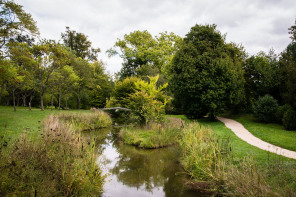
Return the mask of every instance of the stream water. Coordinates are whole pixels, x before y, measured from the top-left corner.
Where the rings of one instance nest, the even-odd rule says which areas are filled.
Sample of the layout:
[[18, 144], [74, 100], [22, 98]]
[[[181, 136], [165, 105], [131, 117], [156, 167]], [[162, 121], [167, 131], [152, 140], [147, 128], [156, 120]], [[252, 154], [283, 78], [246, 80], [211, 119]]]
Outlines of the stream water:
[[133, 146], [123, 144], [123, 143], [117, 139], [118, 129], [112, 129], [112, 131], [104, 130], [100, 130], [95, 132], [97, 136], [96, 139], [100, 139], [98, 150], [100, 152], [100, 156], [97, 160], [98, 165], [102, 168], [103, 174], [107, 174], [107, 178], [103, 188], [104, 190], [103, 197], [121, 197], [125, 196], [132, 197], [146, 197], [150, 196], [157, 197], [164, 196], [171, 197], [180, 196], [184, 197], [199, 196], [204, 196], [204, 195], [191, 191], [185, 189], [184, 185], [186, 176], [178, 161], [179, 155], [179, 151], [177, 147], [170, 147], [166, 148], [149, 150], [145, 149], [140, 149]]

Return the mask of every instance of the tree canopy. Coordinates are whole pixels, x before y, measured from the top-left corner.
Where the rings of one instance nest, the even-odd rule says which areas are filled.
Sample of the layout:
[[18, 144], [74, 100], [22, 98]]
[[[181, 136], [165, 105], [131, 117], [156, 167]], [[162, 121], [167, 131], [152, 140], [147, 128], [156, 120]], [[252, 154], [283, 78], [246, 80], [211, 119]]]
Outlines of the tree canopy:
[[213, 116], [234, 105], [238, 104], [242, 98], [244, 81], [243, 79], [242, 62], [244, 54], [241, 48], [232, 43], [229, 44], [225, 43], [225, 38], [220, 32], [216, 30], [216, 25], [195, 25], [185, 37], [180, 49], [176, 54], [173, 60], [171, 71], [172, 76], [169, 84], [175, 98], [175, 102], [181, 111], [188, 116], [196, 118], [202, 117], [208, 113]]

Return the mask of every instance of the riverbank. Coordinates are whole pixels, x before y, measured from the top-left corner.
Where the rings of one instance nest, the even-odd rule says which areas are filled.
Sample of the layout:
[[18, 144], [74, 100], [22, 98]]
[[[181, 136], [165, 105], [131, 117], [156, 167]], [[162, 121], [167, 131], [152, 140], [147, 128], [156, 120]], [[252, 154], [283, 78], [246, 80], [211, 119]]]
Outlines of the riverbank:
[[[97, 112], [75, 113], [74, 117], [72, 113], [55, 114], [50, 112], [35, 111], [31, 114], [26, 111], [19, 110], [5, 121], [6, 126], [1, 125], [1, 136], [0, 140], [1, 144], [0, 179], [0, 196], [7, 196], [11, 195], [22, 196], [62, 196], [101, 195], [104, 179], [99, 167], [95, 164], [97, 155], [95, 151], [95, 142], [81, 136], [79, 131], [83, 128], [79, 122], [83, 120], [98, 121], [105, 126], [111, 125], [111, 120], [105, 113]], [[36, 117], [31, 122], [30, 129], [26, 129], [28, 122], [22, 119], [26, 119], [25, 113]], [[8, 124], [15, 121], [18, 122], [18, 127]], [[22, 123], [25, 125], [22, 130], [18, 129]], [[14, 135], [10, 134], [14, 131]]]

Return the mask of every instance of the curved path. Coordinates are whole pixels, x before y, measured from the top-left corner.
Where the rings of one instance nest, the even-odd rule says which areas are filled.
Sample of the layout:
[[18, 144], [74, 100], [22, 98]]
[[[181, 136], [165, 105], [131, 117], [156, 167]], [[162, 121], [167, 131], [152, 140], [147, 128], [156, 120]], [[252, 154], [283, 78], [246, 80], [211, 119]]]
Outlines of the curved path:
[[234, 120], [226, 118], [221, 117], [217, 117], [217, 119], [224, 123], [226, 127], [230, 129], [240, 138], [250, 144], [264, 150], [280, 155], [291, 158], [296, 159], [296, 152], [285, 149], [282, 148], [268, 143], [263, 141], [252, 134], [246, 129], [244, 127], [242, 124]]

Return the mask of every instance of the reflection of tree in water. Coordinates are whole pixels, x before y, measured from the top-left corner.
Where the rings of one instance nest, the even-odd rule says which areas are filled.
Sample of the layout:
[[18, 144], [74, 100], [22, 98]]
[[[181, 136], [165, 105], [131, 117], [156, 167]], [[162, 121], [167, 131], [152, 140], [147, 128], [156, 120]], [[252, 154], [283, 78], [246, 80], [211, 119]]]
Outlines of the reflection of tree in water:
[[126, 145], [122, 145], [118, 144], [118, 150], [121, 154], [119, 160], [111, 171], [112, 174], [115, 174], [120, 182], [131, 187], [135, 187], [138, 189], [144, 186], [145, 190], [152, 193], [152, 189], [156, 187], [164, 187], [164, 191], [166, 194], [166, 196], [180, 196], [182, 191], [183, 187], [182, 177], [176, 175], [175, 172], [181, 172], [182, 170], [178, 164], [177, 165], [178, 152], [177, 148], [173, 147], [165, 148], [164, 149], [148, 150], [139, 149], [135, 147]]

